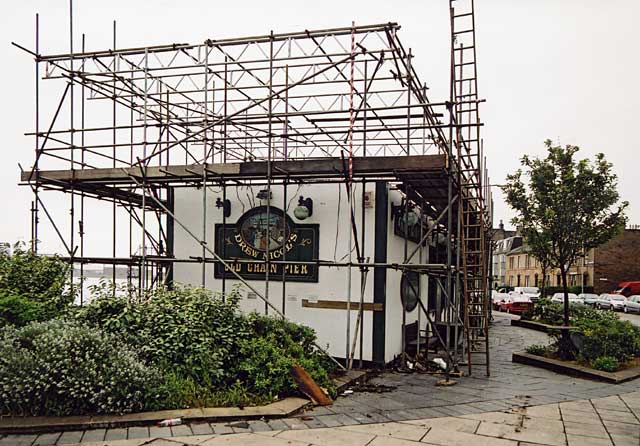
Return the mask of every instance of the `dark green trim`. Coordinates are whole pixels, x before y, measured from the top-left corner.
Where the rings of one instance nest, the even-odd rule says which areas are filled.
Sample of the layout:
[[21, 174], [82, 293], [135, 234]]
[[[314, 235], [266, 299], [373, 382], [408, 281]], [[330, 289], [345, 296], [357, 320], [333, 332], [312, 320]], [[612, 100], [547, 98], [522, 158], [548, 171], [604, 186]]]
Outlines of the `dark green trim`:
[[[175, 223], [173, 217], [166, 213], [166, 229], [167, 239], [166, 254], [169, 258], [174, 256], [174, 249]], [[169, 187], [167, 190], [167, 207], [172, 214], [175, 213], [175, 192], [173, 187]], [[167, 286], [171, 289], [173, 288], [174, 262], [167, 262]]]
[[[385, 331], [386, 309], [386, 268], [382, 267], [374, 267], [374, 303], [380, 303], [384, 305], [385, 310], [380, 312], [374, 312], [373, 317], [373, 329], [372, 338], [373, 350], [372, 354], [373, 362], [380, 364], [384, 364], [385, 360]], [[375, 182], [375, 228], [374, 261], [377, 263], [387, 263], [387, 256], [388, 220], [389, 220], [388, 207], [388, 194], [387, 183], [382, 181]]]

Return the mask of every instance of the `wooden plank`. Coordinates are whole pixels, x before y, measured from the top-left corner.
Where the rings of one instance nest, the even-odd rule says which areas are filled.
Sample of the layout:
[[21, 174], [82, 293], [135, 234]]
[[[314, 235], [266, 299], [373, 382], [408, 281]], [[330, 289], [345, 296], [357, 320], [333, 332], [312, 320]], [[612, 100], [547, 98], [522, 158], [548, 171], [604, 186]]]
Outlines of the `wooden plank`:
[[[310, 301], [307, 299], [302, 299], [302, 307], [311, 308], [326, 309], [347, 310], [347, 301], [338, 301], [324, 300]], [[384, 311], [384, 304], [380, 303], [369, 303], [365, 302], [363, 305], [363, 311]], [[349, 308], [354, 311], [360, 311], [360, 305], [358, 301], [352, 301]]]
[[[446, 165], [446, 155], [416, 155], [414, 156], [380, 157], [356, 157], [353, 161], [354, 176], [359, 177], [367, 175], [387, 175], [393, 178], [399, 172], [414, 172], [441, 171]], [[48, 181], [73, 182], [134, 184], [130, 176], [141, 178], [141, 170], [137, 167], [108, 168], [73, 170], [41, 170], [36, 173], [22, 172], [21, 181], [31, 181], [37, 178], [44, 183]], [[343, 159], [338, 158], [313, 159], [272, 162], [272, 177], [276, 178], [313, 176], [330, 177], [342, 177], [344, 173]], [[207, 177], [212, 178], [222, 176], [235, 179], [267, 178], [267, 161], [254, 161], [250, 162], [206, 165]], [[155, 166], [146, 167], [145, 175], [148, 181], [175, 183], [186, 181], [200, 181], [205, 166], [198, 164], [193, 165], [179, 165], [163, 167]]]

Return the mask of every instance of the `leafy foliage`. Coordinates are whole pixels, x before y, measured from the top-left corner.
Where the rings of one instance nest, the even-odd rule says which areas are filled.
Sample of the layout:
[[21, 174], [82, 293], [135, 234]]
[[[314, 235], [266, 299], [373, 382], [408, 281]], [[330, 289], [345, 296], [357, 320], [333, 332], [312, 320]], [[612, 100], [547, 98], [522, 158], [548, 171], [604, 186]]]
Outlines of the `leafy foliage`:
[[592, 367], [597, 370], [600, 370], [608, 372], [614, 372], [618, 370], [620, 366], [619, 360], [614, 357], [608, 356], [602, 356], [592, 361]]
[[[521, 161], [526, 173], [520, 169], [507, 177], [507, 184], [502, 187], [507, 202], [516, 213], [513, 223], [519, 227], [529, 246], [531, 253], [545, 266], [560, 269], [565, 296], [567, 288], [566, 273], [568, 269], [582, 253], [608, 241], [624, 228], [626, 221], [624, 212], [629, 203], [625, 202], [618, 204], [617, 177], [602, 153], [597, 154], [593, 164], [585, 159], [578, 161], [573, 157], [579, 149], [576, 145], [555, 146], [548, 139], [545, 143], [548, 155], [543, 159], [524, 156]], [[568, 301], [565, 297], [565, 325], [569, 323]], [[529, 181], [522, 179], [526, 175]]]
[[[547, 298], [538, 300], [531, 313], [528, 313], [522, 316], [526, 319], [537, 321], [549, 325], [564, 325], [563, 312], [563, 304], [554, 302]], [[618, 319], [616, 313], [600, 311], [585, 305], [575, 304], [571, 304], [571, 321], [574, 325], [578, 321], [590, 320], [608, 322], [614, 321]]]
[[547, 354], [548, 350], [548, 346], [537, 344], [526, 346], [525, 351], [530, 354], [540, 356], [544, 356]]
[[224, 299], [220, 296], [213, 296], [207, 290], [200, 288], [178, 288], [173, 290], [157, 289], [140, 302], [131, 301], [122, 296], [113, 296], [108, 289], [106, 293], [97, 293], [98, 297], [79, 311], [77, 318], [97, 325], [108, 332], [115, 334], [138, 348], [143, 358], [153, 364], [193, 378], [198, 382], [204, 382], [216, 386], [227, 383], [228, 371], [227, 359], [237, 357], [239, 341], [248, 334], [244, 317], [238, 311], [239, 293], [233, 291]]
[[612, 357], [621, 362], [627, 362], [640, 352], [640, 329], [627, 321], [615, 320], [611, 321], [579, 318], [574, 323], [576, 331], [582, 335], [582, 346], [579, 348], [578, 357], [586, 362], [591, 362], [596, 360], [601, 357]]
[[57, 317], [65, 313], [73, 302], [74, 297], [67, 285], [68, 265], [57, 256], [50, 257], [37, 255], [32, 250], [25, 250], [23, 244], [15, 244], [13, 255], [4, 251], [0, 252], [0, 326], [10, 324], [20, 326], [32, 321], [42, 321]]
[[131, 348], [114, 337], [96, 328], [87, 327], [70, 320], [52, 320], [23, 327], [6, 327], [0, 333], [0, 414], [25, 415], [69, 415], [113, 413], [124, 413], [142, 410], [150, 401], [159, 396], [156, 391], [160, 383], [160, 375], [158, 371], [145, 365]]
[[334, 366], [314, 345], [316, 338], [315, 332], [307, 327], [274, 318], [253, 314], [246, 316], [239, 312], [238, 303], [240, 296], [236, 289], [224, 297], [200, 288], [159, 289], [150, 293], [141, 301], [134, 301], [122, 296], [113, 296], [111, 285], [105, 282], [91, 291], [97, 298], [76, 313], [77, 320], [97, 326], [135, 346], [145, 360], [161, 369], [164, 376], [160, 394], [164, 396], [155, 402], [157, 408], [196, 407], [206, 405], [246, 405], [250, 403], [260, 403], [295, 393], [297, 386], [289, 373], [296, 362], [306, 369], [318, 384], [333, 392], [334, 386], [328, 375]]
[[[547, 348], [547, 353], [569, 360], [575, 359], [584, 364], [600, 370], [615, 371], [623, 364], [636, 357], [640, 356], [640, 329], [629, 322], [620, 320], [615, 313], [607, 311], [601, 311], [582, 305], [572, 306], [571, 317], [572, 326], [570, 337], [563, 337], [557, 330], [548, 334], [555, 342]], [[546, 298], [536, 304], [535, 317], [542, 322], [553, 325], [561, 325], [563, 321], [563, 309], [561, 304], [551, 302]], [[530, 346], [534, 349], [538, 346]]]
[[333, 382], [329, 379], [328, 372], [334, 369], [333, 364], [315, 348], [314, 344], [316, 337], [315, 332], [307, 327], [270, 317], [253, 314], [248, 318], [252, 337], [241, 342], [241, 355], [244, 359], [240, 363], [238, 376], [248, 383], [251, 391], [260, 394], [269, 394], [274, 396], [294, 392], [297, 386], [290, 374], [291, 369], [296, 362], [305, 369], [319, 385], [325, 388], [332, 394], [335, 390]]

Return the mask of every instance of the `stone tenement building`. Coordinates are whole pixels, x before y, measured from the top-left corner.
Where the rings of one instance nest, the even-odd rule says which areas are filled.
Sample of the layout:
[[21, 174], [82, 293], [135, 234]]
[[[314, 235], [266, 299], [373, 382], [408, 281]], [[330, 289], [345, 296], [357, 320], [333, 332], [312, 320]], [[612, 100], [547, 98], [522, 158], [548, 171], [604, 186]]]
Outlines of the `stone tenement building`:
[[[594, 287], [594, 291], [599, 294], [612, 291], [619, 282], [640, 280], [640, 226], [633, 226], [608, 242], [588, 252], [585, 256], [578, 259], [571, 267], [568, 273], [568, 286]], [[495, 286], [542, 286], [542, 272], [539, 262], [528, 253], [528, 247], [525, 240], [521, 245], [517, 245], [507, 252], [495, 252], [494, 257], [494, 264], [504, 262], [504, 276], [494, 274]], [[561, 286], [561, 277], [558, 268], [547, 272], [546, 277], [546, 286]]]

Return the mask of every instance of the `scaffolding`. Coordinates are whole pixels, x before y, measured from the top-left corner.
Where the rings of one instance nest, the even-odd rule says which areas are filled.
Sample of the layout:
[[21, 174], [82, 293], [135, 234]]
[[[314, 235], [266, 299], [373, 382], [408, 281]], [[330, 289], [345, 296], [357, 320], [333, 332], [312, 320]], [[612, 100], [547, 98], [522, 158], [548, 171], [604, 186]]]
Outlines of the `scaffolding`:
[[[22, 172], [21, 181], [32, 189], [31, 224], [32, 248], [37, 251], [43, 213], [64, 247], [66, 258], [80, 270], [71, 269], [71, 283], [83, 278], [85, 264], [100, 264], [116, 266], [126, 265], [130, 286], [140, 291], [171, 282], [174, 263], [202, 263], [202, 285], [206, 283], [205, 264], [230, 262], [210, 247], [204, 227], [200, 235], [187, 227], [174, 213], [174, 189], [189, 185], [202, 191], [203, 227], [206, 223], [207, 185], [220, 186], [225, 200], [228, 187], [246, 184], [259, 185], [269, 191], [276, 186], [313, 183], [336, 183], [344, 185], [351, 211], [349, 247], [354, 257], [342, 262], [314, 258], [317, 267], [348, 268], [350, 284], [359, 275], [364, 287], [369, 269], [396, 269], [405, 275], [418, 273], [435, 282], [443, 301], [437, 316], [427, 300], [419, 298], [420, 317], [427, 318], [427, 337], [434, 336], [447, 360], [447, 374], [462, 366], [483, 365], [489, 375], [488, 245], [490, 241], [491, 202], [481, 140], [477, 80], [474, 9], [472, 0], [450, 0], [451, 44], [451, 86], [449, 99], [432, 102], [414, 67], [412, 49], [405, 49], [398, 36], [399, 24], [389, 23], [215, 40], [194, 44], [179, 43], [137, 48], [118, 48], [115, 21], [112, 48], [101, 51], [86, 51], [84, 34], [79, 49], [74, 41], [72, 7], [68, 54], [40, 54], [39, 20], [37, 14], [35, 51], [13, 43], [35, 58], [35, 118], [33, 166]], [[364, 249], [367, 228], [354, 217], [355, 208], [366, 204], [354, 201], [353, 187], [380, 181], [394, 184], [403, 194], [404, 219], [413, 208], [434, 223], [421, 229], [420, 242], [411, 253], [405, 236], [404, 263], [371, 262]], [[100, 232], [110, 222], [111, 245], [102, 256], [86, 255], [88, 203], [93, 200], [111, 203], [111, 222], [102, 221]], [[359, 311], [354, 328], [347, 317], [345, 367], [353, 367], [359, 338], [361, 366], [363, 294], [348, 297], [346, 312]], [[263, 291], [232, 273], [265, 302], [265, 310], [286, 317], [269, 299], [269, 282], [281, 281], [284, 296], [286, 278], [269, 274], [269, 263], [294, 264], [290, 259], [273, 260], [250, 260], [267, 264]], [[180, 225], [201, 247], [189, 257], [176, 258], [170, 233]], [[64, 192], [69, 198], [69, 218], [63, 224], [49, 212], [45, 203], [48, 191]], [[57, 105], [45, 120], [41, 108], [42, 87], [58, 96]], [[422, 250], [433, 238], [445, 240], [445, 250], [430, 258]], [[423, 338], [417, 333], [417, 353]]]

